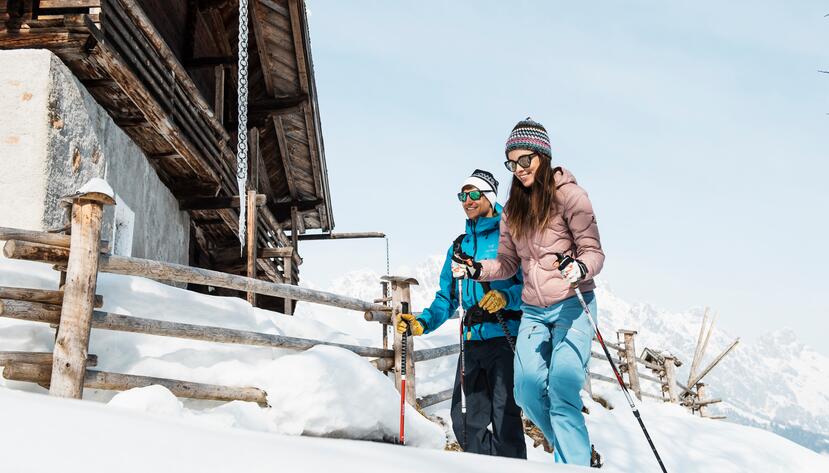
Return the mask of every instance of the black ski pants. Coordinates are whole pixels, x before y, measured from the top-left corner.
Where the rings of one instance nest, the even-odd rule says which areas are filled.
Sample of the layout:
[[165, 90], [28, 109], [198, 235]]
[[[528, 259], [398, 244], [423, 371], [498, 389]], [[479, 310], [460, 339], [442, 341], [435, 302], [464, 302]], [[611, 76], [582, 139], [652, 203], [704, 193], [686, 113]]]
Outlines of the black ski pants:
[[527, 453], [520, 410], [515, 401], [513, 393], [513, 354], [505, 336], [481, 341], [467, 341], [465, 347], [465, 373], [464, 380], [467, 410], [466, 417], [466, 443], [464, 443], [464, 421], [461, 409], [460, 358], [459, 358], [451, 409], [451, 414], [454, 433], [465, 452], [527, 459]]

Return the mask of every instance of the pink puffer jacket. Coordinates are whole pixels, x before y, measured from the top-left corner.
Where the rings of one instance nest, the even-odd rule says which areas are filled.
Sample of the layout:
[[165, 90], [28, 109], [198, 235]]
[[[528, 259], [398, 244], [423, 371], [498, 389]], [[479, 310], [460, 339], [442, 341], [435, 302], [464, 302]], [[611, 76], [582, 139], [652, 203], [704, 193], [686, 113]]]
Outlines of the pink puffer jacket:
[[588, 270], [586, 278], [578, 285], [583, 292], [596, 288], [592, 278], [596, 276], [602, 268], [605, 257], [601, 247], [599, 233], [592, 205], [585, 190], [578, 185], [574, 176], [562, 167], [562, 173], [556, 174], [558, 212], [544, 228], [534, 234], [515, 241], [508, 227], [509, 216], [505, 213], [500, 224], [500, 237], [497, 259], [481, 260], [482, 268], [480, 279], [487, 281], [508, 279], [516, 273], [520, 264], [524, 281], [522, 297], [524, 303], [541, 307], [552, 305], [574, 295], [574, 291], [558, 270], [556, 253], [568, 254], [582, 261]]

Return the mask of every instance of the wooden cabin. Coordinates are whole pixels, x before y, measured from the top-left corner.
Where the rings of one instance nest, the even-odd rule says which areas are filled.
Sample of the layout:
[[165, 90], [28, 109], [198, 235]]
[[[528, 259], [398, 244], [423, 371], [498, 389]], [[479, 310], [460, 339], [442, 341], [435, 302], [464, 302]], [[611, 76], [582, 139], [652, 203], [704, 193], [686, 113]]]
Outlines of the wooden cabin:
[[[44, 49], [54, 53], [115, 124], [143, 154], [143, 159], [171, 195], [184, 217], [151, 215], [146, 218], [186, 219], [187, 241], [174, 243], [186, 248], [186, 264], [280, 282], [297, 283], [299, 278], [298, 242], [309, 229], [329, 234], [334, 226], [305, 6], [302, 0], [249, 0], [249, 120], [248, 189], [238, 189], [236, 178], [237, 116], [238, 0], [8, 0], [0, 2], [0, 49]], [[252, 215], [255, 222], [255, 254], [241, 255], [237, 236], [239, 213], [239, 192], [254, 191], [258, 196]], [[98, 162], [95, 155], [107, 152], [75, 149], [53, 159], [73, 162], [74, 173]], [[291, 312], [290, 302], [262, 297], [256, 305]], [[143, 231], [144, 239], [164, 239], [166, 235]], [[113, 162], [106, 180], [116, 179]], [[69, 126], [60, 118], [61, 127]]]

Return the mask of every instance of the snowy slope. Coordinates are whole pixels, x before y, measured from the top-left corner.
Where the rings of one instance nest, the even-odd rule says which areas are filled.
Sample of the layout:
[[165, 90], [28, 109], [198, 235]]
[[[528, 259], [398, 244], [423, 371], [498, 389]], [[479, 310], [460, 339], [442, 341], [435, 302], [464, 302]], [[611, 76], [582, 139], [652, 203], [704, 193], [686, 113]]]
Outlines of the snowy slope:
[[[731, 422], [767, 428], [816, 451], [829, 454], [829, 358], [799, 342], [792, 330], [781, 330], [767, 334], [755, 342], [744, 339], [704, 380], [708, 384], [710, 397], [724, 399], [722, 404], [712, 406], [711, 413], [726, 414]], [[597, 288], [600, 326], [606, 339], [615, 339], [615, 330], [620, 328], [637, 329], [637, 353], [646, 347], [670, 351], [685, 362], [678, 370], [680, 381], [686, 381], [703, 315], [702, 307], [682, 312], [673, 312], [659, 309], [647, 304], [631, 304], [616, 296], [604, 281], [599, 279]], [[438, 285], [438, 276], [444, 256], [432, 256], [417, 268], [401, 268], [400, 274], [415, 275], [421, 284], [412, 293], [414, 310], [420, 310], [431, 301]], [[368, 298], [377, 297], [379, 293], [378, 274], [368, 271], [351, 272], [335, 281], [331, 289], [337, 292]], [[728, 333], [715, 326], [702, 366], [707, 364], [741, 334]], [[425, 340], [417, 340], [428, 346], [450, 343], [454, 340], [454, 330], [445, 330], [441, 343], [430, 343]], [[591, 369], [610, 375], [610, 370], [594, 359]], [[645, 382], [642, 387], [658, 394], [655, 386]], [[434, 391], [448, 388], [449, 384], [436, 384]]]
[[[94, 455], [72, 453], [67, 471], [196, 471], [260, 471], [298, 467], [306, 471], [362, 471], [382, 465], [400, 471], [530, 471], [576, 471], [572, 468], [551, 465], [552, 457], [539, 449], [530, 452], [530, 462], [490, 458], [439, 451], [446, 439], [443, 429], [410, 408], [407, 412], [407, 438], [417, 449], [375, 443], [301, 437], [295, 435], [390, 440], [396, 436], [398, 396], [391, 383], [363, 359], [338, 348], [320, 347], [301, 353], [93, 330], [90, 352], [98, 354], [100, 369], [213, 383], [260, 386], [268, 391], [271, 409], [262, 409], [253, 404], [177, 400], [165, 389], [157, 386], [117, 394], [87, 390], [84, 397], [100, 403], [59, 400], [26, 391], [45, 392], [41, 387], [0, 380], [0, 443], [18, 454], [0, 458], [0, 471], [53, 471], [62, 455], [94, 448]], [[380, 326], [363, 321], [361, 314], [302, 304], [296, 318], [251, 308], [244, 300], [195, 294], [140, 278], [101, 274], [98, 292], [104, 295], [106, 310], [146, 317], [317, 338], [348, 343], [379, 344]], [[694, 417], [678, 407], [655, 402], [642, 403], [641, 412], [671, 472], [829, 471], [829, 460], [767, 431]], [[587, 420], [593, 442], [606, 459], [605, 471], [659, 471], [629, 410], [613, 385], [596, 387], [616, 408], [609, 412], [588, 399], [591, 413]], [[54, 332], [46, 326], [0, 319], [0, 350], [51, 350]], [[47, 266], [0, 259], [0, 285], [55, 288], [55, 273]], [[418, 394], [440, 391], [451, 385], [456, 359], [449, 357], [417, 365]], [[378, 275], [360, 271], [342, 279], [331, 289], [369, 299], [379, 294]], [[416, 339], [418, 346], [439, 346], [455, 342], [457, 325], [453, 320], [432, 335]], [[425, 285], [414, 292], [415, 309], [430, 301], [432, 289]], [[48, 424], [50, 455], [39, 455], [38, 439]], [[422, 282], [435, 283], [428, 264], [416, 271]], [[447, 402], [427, 410], [446, 417]]]

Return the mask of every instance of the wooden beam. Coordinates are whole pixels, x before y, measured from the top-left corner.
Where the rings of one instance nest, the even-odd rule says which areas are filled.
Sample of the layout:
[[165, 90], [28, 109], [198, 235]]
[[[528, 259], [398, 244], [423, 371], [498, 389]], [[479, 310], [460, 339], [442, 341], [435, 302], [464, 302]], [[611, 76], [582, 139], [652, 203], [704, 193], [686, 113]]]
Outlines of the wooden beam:
[[298, 94], [300, 95], [285, 96], [258, 100], [250, 103], [249, 110], [252, 113], [268, 113], [280, 114], [285, 111], [288, 110], [296, 111], [299, 106], [308, 100], [308, 94]]
[[[233, 209], [238, 209], [240, 206], [240, 200], [239, 196], [234, 196], [230, 197], [200, 197], [181, 199], [179, 201], [179, 209], [183, 211], [206, 210]], [[266, 196], [263, 194], [256, 194], [255, 206], [263, 206], [266, 202]]]
[[292, 258], [294, 254], [293, 247], [280, 247], [278, 248], [261, 248], [258, 250], [259, 258]]
[[63, 248], [69, 248], [71, 239], [69, 235], [50, 233], [39, 231], [35, 231], [6, 227], [0, 227], [0, 240], [16, 240], [55, 246]]
[[304, 38], [304, 26], [300, 19], [300, 15], [305, 13], [299, 10], [305, 6], [300, 4], [297, 0], [287, 0], [291, 25], [291, 31], [297, 64], [297, 69], [301, 91], [307, 95], [309, 91], [309, 78], [306, 63], [306, 52]]
[[624, 360], [630, 388], [641, 401], [641, 391], [636, 363], [636, 356], [634, 336], [638, 333], [634, 331], [620, 331], [623, 337], [624, 349]]
[[[35, 352], [13, 351], [2, 351], [0, 354], [0, 366], [4, 366], [11, 363], [19, 363], [38, 364], [51, 366], [53, 362], [53, 356], [52, 352]], [[97, 366], [97, 355], [89, 354], [87, 358], [87, 366]]]
[[[246, 292], [251, 290], [261, 295], [293, 299], [363, 312], [368, 311], [387, 311], [391, 308], [355, 298], [293, 285], [273, 283], [215, 271], [172, 263], [112, 255], [100, 255], [99, 259], [100, 270], [109, 273], [145, 277], [162, 281], [189, 283], [226, 288]], [[65, 263], [65, 259], [48, 255], [41, 258], [25, 258], [26, 255], [5, 251], [11, 242], [7, 242], [4, 251], [9, 258], [30, 260], [53, 264]], [[38, 245], [33, 242], [28, 245]]]
[[267, 40], [263, 31], [262, 23], [265, 21], [266, 16], [265, 12], [261, 11], [261, 7], [258, 1], [253, 1], [250, 5], [250, 23], [252, 24], [259, 58], [266, 89], [268, 95], [273, 97], [274, 91], [272, 75], [272, 67], [269, 54]]
[[90, 194], [84, 194], [74, 199], [72, 213], [71, 251], [68, 259], [60, 323], [55, 342], [54, 354], [49, 393], [53, 396], [80, 399], [82, 395], [88, 350], [91, 319], [97, 282], [101, 231], [104, 204], [114, 205], [114, 201], [110, 196], [106, 199]]
[[272, 118], [277, 138], [278, 146], [288, 189], [292, 201], [296, 201], [298, 193], [297, 192], [295, 178], [288, 144], [281, 116], [275, 116]]
[[[698, 339], [697, 352], [696, 349], [689, 372], [688, 385], [691, 386], [695, 383], [689, 383], [696, 375], [701, 362], [704, 357], [714, 327], [719, 314], [715, 314], [709, 325], [706, 327], [708, 309], [706, 307], [706, 311], [704, 315], [703, 326], [701, 327], [700, 338]], [[706, 330], [705, 336], [703, 338], [702, 333], [702, 329]]]
[[[696, 376], [693, 378], [692, 382], [688, 382], [688, 386], [693, 386], [700, 382], [702, 378], [706, 375], [739, 343], [740, 339], [738, 337], [734, 342], [721, 353], [705, 368]], [[691, 390], [686, 386], [683, 390], [683, 392], [687, 392]]]
[[[256, 190], [249, 190], [247, 198], [247, 225], [246, 258], [246, 273], [248, 278], [257, 279], [257, 219]], [[252, 306], [256, 306], [256, 293], [249, 290], [246, 294], [246, 299]]]
[[379, 232], [357, 232], [347, 233], [333, 233], [307, 234], [299, 235], [298, 238], [300, 241], [319, 240], [331, 240], [354, 239], [381, 238], [385, 238], [386, 234]]
[[[62, 304], [64, 295], [63, 291], [6, 287], [0, 287], [0, 299], [9, 299], [25, 301], [36, 302], [58, 305]], [[95, 308], [100, 308], [103, 304], [103, 297], [100, 295], [96, 295], [93, 304]]]
[[[226, 401], [226, 402], [238, 400], [248, 402], [255, 402], [261, 406], [267, 407], [267, 394], [261, 389], [250, 387], [234, 387], [184, 381], [179, 380], [90, 370], [85, 370], [83, 380], [84, 387], [92, 389], [123, 391], [130, 389], [155, 385], [162, 385], [178, 397], [207, 400]], [[47, 365], [16, 363], [5, 366], [2, 377], [12, 380], [46, 384], [50, 383], [51, 368]]]
[[[393, 343], [395, 362], [395, 386], [399, 392], [403, 393], [401, 386], [402, 382], [401, 372], [403, 364], [402, 353], [404, 349], [408, 355], [405, 360], [406, 364], [406, 372], [405, 395], [406, 401], [416, 407], [415, 366], [414, 345], [412, 336], [407, 337], [406, 344], [404, 348], [402, 335], [394, 329], [394, 343]], [[392, 298], [393, 298], [391, 307], [396, 311], [400, 311], [404, 303], [411, 305], [411, 297], [410, 284], [403, 281], [392, 281], [391, 284]]]
[[449, 400], [453, 397], [454, 388], [450, 388], [433, 394], [427, 395], [417, 399], [417, 405], [421, 408], [425, 408], [444, 401]]
[[224, 124], [225, 87], [226, 83], [226, 70], [224, 66], [214, 66], [214, 115], [220, 124]]
[[460, 352], [460, 348], [459, 343], [445, 346], [414, 351], [413, 357], [415, 362], [426, 361], [456, 354]]

